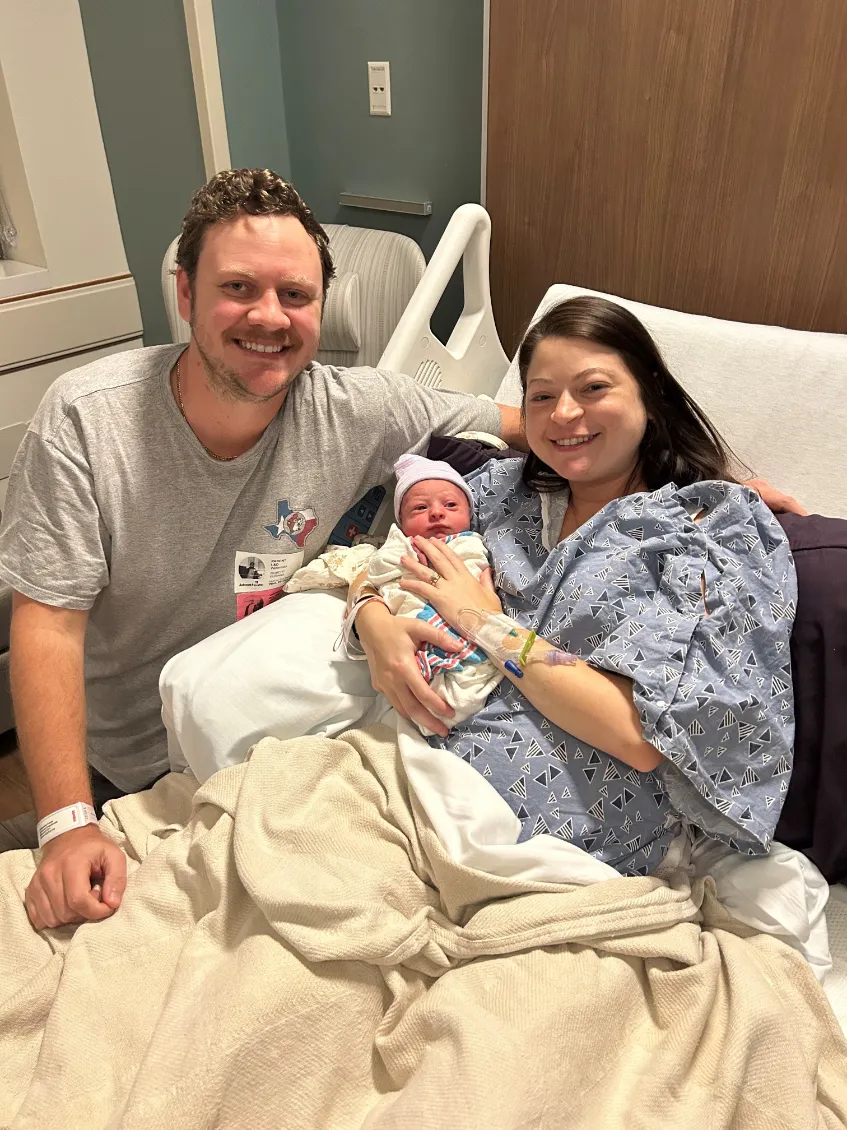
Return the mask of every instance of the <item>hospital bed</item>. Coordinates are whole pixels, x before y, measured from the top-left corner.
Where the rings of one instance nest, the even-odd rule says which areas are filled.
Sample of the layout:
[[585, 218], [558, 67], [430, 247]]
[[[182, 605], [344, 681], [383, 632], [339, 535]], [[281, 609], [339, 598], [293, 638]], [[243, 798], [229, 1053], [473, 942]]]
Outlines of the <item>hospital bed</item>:
[[[605, 295], [631, 310], [647, 326], [659, 344], [669, 368], [712, 419], [741, 461], [758, 476], [795, 494], [810, 511], [847, 519], [847, 476], [843, 472], [847, 435], [847, 336], [731, 322], [654, 307], [615, 296]], [[490, 396], [501, 403], [519, 405], [521, 397], [516, 361], [510, 361], [500, 341], [492, 308], [489, 279], [490, 217], [480, 205], [466, 204], [455, 212], [379, 362], [379, 368], [408, 373], [424, 385]], [[834, 966], [824, 987], [842, 1026], [847, 1033], [847, 887], [839, 884], [831, 888], [827, 917]], [[446, 286], [461, 263], [465, 305], [449, 338], [444, 344], [432, 332], [431, 319]], [[579, 294], [596, 293], [577, 286], [560, 284], [549, 287], [533, 316], [534, 321], [559, 302]], [[381, 530], [393, 506], [387, 496], [371, 528]]]

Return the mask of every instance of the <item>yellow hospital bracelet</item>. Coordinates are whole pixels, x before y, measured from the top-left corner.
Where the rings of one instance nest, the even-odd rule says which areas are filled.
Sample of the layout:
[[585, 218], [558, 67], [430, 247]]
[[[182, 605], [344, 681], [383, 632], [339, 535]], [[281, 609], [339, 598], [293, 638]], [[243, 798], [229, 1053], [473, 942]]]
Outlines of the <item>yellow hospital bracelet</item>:
[[518, 658], [518, 663], [521, 668], [525, 667], [528, 655], [537, 637], [535, 630], [531, 630], [523, 647]]

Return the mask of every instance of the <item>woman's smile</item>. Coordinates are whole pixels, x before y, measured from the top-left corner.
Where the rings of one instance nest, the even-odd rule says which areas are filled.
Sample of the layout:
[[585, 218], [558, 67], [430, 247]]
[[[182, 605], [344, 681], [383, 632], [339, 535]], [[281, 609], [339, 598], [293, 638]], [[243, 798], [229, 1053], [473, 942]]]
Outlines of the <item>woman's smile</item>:
[[554, 439], [550, 441], [558, 447], [567, 448], [572, 447], [583, 446], [591, 442], [598, 437], [600, 433], [589, 434], [559, 439]]

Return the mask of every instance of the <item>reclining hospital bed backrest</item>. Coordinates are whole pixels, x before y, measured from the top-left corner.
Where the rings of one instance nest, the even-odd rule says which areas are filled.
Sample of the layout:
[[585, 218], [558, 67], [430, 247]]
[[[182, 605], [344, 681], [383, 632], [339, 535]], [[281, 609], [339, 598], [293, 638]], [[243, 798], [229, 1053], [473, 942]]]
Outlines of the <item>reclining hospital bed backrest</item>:
[[[847, 336], [727, 321], [655, 307], [606, 294], [635, 313], [653, 334], [672, 373], [707, 413], [751, 473], [793, 493], [809, 510], [837, 517], [847, 517]], [[455, 213], [381, 359], [380, 366], [408, 373], [427, 384], [486, 394], [505, 404], [520, 404], [520, 385], [515, 361], [509, 365], [498, 339], [491, 308], [488, 268], [490, 220], [479, 205], [464, 205]], [[433, 338], [429, 322], [445, 285], [461, 260], [465, 285], [465, 308], [446, 346]], [[557, 284], [544, 295], [533, 321], [559, 302], [578, 295], [599, 293], [569, 284]]]

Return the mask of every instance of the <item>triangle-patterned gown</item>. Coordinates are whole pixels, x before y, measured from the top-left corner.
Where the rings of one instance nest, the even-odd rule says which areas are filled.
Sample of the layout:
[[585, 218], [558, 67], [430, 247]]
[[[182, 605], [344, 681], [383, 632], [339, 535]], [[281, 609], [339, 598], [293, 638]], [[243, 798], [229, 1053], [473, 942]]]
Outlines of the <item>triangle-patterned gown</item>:
[[[770, 512], [750, 488], [712, 481], [627, 496], [612, 502], [569, 537], [556, 544], [569, 494], [540, 495], [521, 483], [521, 460], [492, 461], [468, 479], [475, 501], [475, 523], [491, 555], [497, 588], [507, 615], [592, 665], [630, 677], [645, 736], [667, 759], [652, 773], [641, 773], [550, 723], [507, 679], [500, 683], [479, 713], [430, 743], [452, 750], [483, 774], [521, 820], [521, 839], [549, 833], [570, 841], [623, 873], [646, 874], [656, 870], [682, 820], [750, 855], [767, 853], [790, 778], [794, 724], [789, 642], [796, 604], [796, 576], [786, 536]], [[704, 573], [709, 613], [705, 611], [700, 580]]]

